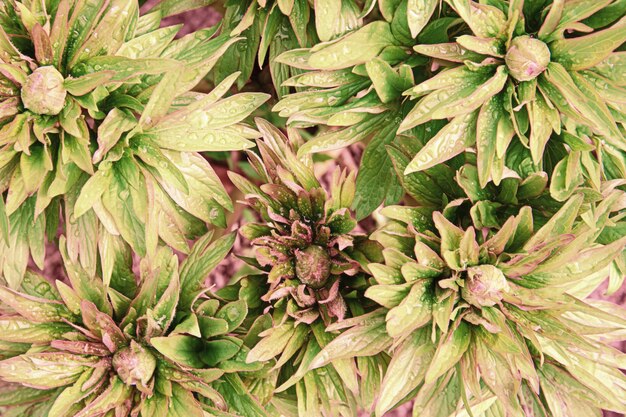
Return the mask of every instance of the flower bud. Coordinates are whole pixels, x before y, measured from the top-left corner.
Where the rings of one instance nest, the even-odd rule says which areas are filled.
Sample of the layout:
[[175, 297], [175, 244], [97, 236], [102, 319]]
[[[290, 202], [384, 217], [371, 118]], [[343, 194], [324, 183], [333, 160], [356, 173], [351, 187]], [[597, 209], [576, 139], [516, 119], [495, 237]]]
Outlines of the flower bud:
[[117, 351], [113, 357], [112, 365], [120, 379], [127, 385], [139, 385], [146, 386], [152, 377], [156, 367], [156, 359], [147, 349], [134, 341], [132, 341], [130, 346]]
[[296, 258], [296, 264], [295, 268], [298, 279], [304, 284], [314, 289], [318, 289], [324, 287], [330, 274], [331, 265], [331, 260], [330, 256], [326, 250], [320, 246], [312, 245], [301, 251], [299, 250], [295, 252]]
[[38, 68], [27, 77], [26, 82], [22, 85], [21, 96], [24, 107], [36, 114], [45, 115], [56, 115], [60, 113], [64, 106], [67, 92], [63, 85], [64, 81], [63, 77], [52, 65]]
[[490, 307], [496, 305], [502, 298], [504, 293], [509, 290], [509, 285], [505, 276], [499, 269], [492, 265], [482, 265], [467, 268], [467, 277], [462, 292], [463, 299], [472, 305], [478, 307]]
[[505, 57], [505, 62], [512, 77], [518, 81], [528, 81], [534, 79], [546, 69], [550, 61], [550, 51], [545, 43], [540, 40], [526, 36], [520, 36], [513, 39]]

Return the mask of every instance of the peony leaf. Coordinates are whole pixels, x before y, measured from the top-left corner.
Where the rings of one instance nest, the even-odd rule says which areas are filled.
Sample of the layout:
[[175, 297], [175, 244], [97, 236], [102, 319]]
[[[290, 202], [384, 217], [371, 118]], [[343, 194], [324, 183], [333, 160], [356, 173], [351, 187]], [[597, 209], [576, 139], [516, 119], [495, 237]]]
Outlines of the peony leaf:
[[0, 376], [6, 381], [19, 383], [40, 389], [50, 389], [60, 387], [71, 384], [79, 378], [81, 374], [97, 364], [99, 358], [64, 353], [48, 352], [43, 353], [31, 353], [0, 361]]
[[475, 144], [476, 123], [478, 112], [473, 112], [468, 114], [456, 117], [422, 148], [405, 169], [404, 173], [405, 175], [424, 170], [447, 161], [462, 152], [466, 148]]
[[467, 350], [469, 346], [471, 338], [471, 332], [470, 327], [466, 322], [462, 321], [457, 328], [450, 331], [447, 335], [443, 336], [425, 375], [425, 383], [430, 384], [435, 383], [436, 379], [442, 376], [457, 363]]
[[395, 406], [411, 392], [423, 382], [427, 367], [433, 357], [435, 346], [429, 343], [426, 329], [408, 334], [408, 338], [403, 341], [398, 348], [396, 348], [382, 383], [380, 396], [376, 406], [376, 416], [381, 417]]
[[359, 317], [358, 325], [351, 328], [335, 338], [316, 356], [310, 365], [310, 369], [314, 369], [319, 368], [339, 359], [343, 359], [352, 358], [356, 356], [370, 356], [378, 354], [391, 346], [393, 340], [388, 336], [385, 328], [384, 311], [380, 310], [368, 316]]
[[181, 365], [193, 368], [201, 368], [205, 365], [199, 356], [203, 349], [203, 341], [195, 337], [183, 335], [171, 335], [166, 337], [161, 337], [151, 338], [150, 343], [153, 347], [170, 360]]
[[319, 69], [338, 69], [347, 68], [356, 65], [365, 63], [377, 56], [385, 47], [392, 46], [397, 42], [391, 32], [390, 25], [383, 21], [375, 21], [345, 36], [334, 42], [325, 45], [323, 44], [312, 52], [309, 58], [308, 63], [312, 66]]

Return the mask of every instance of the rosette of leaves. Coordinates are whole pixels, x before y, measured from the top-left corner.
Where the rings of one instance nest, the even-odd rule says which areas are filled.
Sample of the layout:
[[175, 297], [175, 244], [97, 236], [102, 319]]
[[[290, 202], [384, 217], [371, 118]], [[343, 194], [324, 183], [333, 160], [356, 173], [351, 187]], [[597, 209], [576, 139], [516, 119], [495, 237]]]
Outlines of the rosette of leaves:
[[188, 259], [179, 266], [178, 258], [167, 248], [161, 248], [154, 260], [142, 259], [139, 284], [135, 285], [134, 276], [118, 277], [108, 286], [99, 277], [92, 277], [78, 265], [65, 260], [70, 286], [59, 281], [53, 286], [40, 277], [37, 286], [29, 285], [19, 292], [1, 286], [0, 298], [4, 306], [0, 322], [3, 330], [0, 338], [4, 360], [0, 361], [0, 378], [12, 385], [1, 394], [0, 404], [10, 407], [7, 415], [61, 417], [135, 415], [143, 417], [180, 415], [189, 416], [229, 415], [228, 410], [243, 416], [266, 416], [265, 411], [246, 390], [238, 373], [261, 370], [262, 364], [245, 363], [248, 348], [243, 345], [241, 325], [248, 312], [244, 301], [224, 303], [204, 295], [203, 282], [208, 274], [229, 251], [234, 241], [234, 235], [227, 235], [212, 242], [210, 233], [198, 241]]
[[[621, 61], [621, 53], [614, 53], [626, 40], [624, 2], [610, 0], [586, 3], [561, 1], [548, 2], [515, 0], [510, 1], [478, 2], [466, 0], [445, 0], [467, 24], [468, 31], [449, 43], [415, 46], [415, 51], [440, 63], [444, 68], [437, 76], [420, 83], [405, 93], [419, 101], [401, 123], [400, 132], [434, 119], [451, 120], [416, 156], [407, 168], [406, 173], [426, 169], [459, 154], [467, 147], [475, 146], [477, 150], [480, 184], [484, 186], [491, 178], [499, 182], [504, 166], [511, 162], [507, 150], [512, 143], [519, 141], [528, 149], [533, 163], [550, 172], [568, 150], [591, 145], [594, 149], [606, 147], [623, 151], [626, 146], [623, 133], [618, 126], [624, 121], [623, 87], [607, 75], [607, 67]], [[588, 128], [603, 139], [588, 143], [562, 129], [568, 119]]]
[[598, 205], [586, 208], [581, 195], [574, 196], [542, 227], [535, 229], [531, 208], [525, 207], [499, 227], [460, 228], [439, 212], [432, 213], [434, 227], [427, 230], [417, 223], [389, 222], [372, 236], [383, 245], [385, 262], [368, 266], [377, 281], [365, 294], [385, 308], [364, 318], [328, 345], [312, 363], [318, 367], [332, 359], [359, 355], [359, 349], [349, 348], [356, 340], [386, 338], [392, 358], [385, 376], [376, 408], [377, 417], [407, 400], [414, 400], [414, 415], [448, 416], [463, 413], [521, 416], [558, 416], [568, 412], [578, 415], [600, 415], [601, 408], [623, 412], [626, 406], [626, 394], [620, 362], [624, 355], [608, 345], [607, 341], [623, 339], [624, 313], [617, 307], [582, 299], [589, 291], [581, 289], [605, 279], [613, 261], [626, 246], [624, 237], [606, 246], [594, 243], [605, 225], [613, 224], [612, 212], [621, 207], [622, 191], [613, 191]]
[[[191, 7], [189, 2], [163, 2], [153, 11], [139, 18], [137, 1], [84, 2], [76, 0], [19, 2], [11, 0], [0, 5], [0, 80], [2, 84], [0, 122], [0, 191], [7, 196], [0, 203], [0, 270], [11, 287], [17, 288], [26, 269], [29, 253], [39, 267], [43, 268], [45, 233], [54, 236], [57, 231], [61, 206], [72, 259], [77, 259], [79, 246], [82, 265], [93, 273], [96, 267], [94, 260], [103, 233], [121, 235], [139, 255], [146, 255], [146, 240], [155, 243], [159, 237], [178, 250], [189, 252], [185, 239], [205, 233], [207, 223], [224, 225], [224, 209], [232, 209], [232, 204], [213, 171], [196, 151], [204, 151], [245, 148], [257, 133], [240, 122], [268, 97], [263, 94], [247, 94], [220, 100], [234, 80], [230, 78], [208, 95], [189, 93], [229, 46], [240, 39], [222, 35], [213, 38], [216, 29], [207, 29], [173, 40], [181, 26], [159, 28], [162, 16]], [[156, 213], [151, 221], [146, 217], [149, 211]], [[210, 112], [220, 115], [216, 118], [207, 117]], [[168, 223], [157, 233], [158, 224]]]
[[284, 82], [283, 86], [295, 88], [297, 92], [286, 96], [273, 107], [281, 116], [288, 117], [288, 125], [298, 127], [327, 126], [332, 128], [320, 130], [319, 134], [301, 147], [300, 153], [311, 153], [335, 150], [360, 142], [367, 143], [359, 168], [354, 208], [358, 219], [364, 218], [382, 203], [396, 203], [403, 195], [385, 148], [395, 140], [398, 128], [411, 104], [402, 94], [407, 88], [428, 78], [427, 59], [413, 52], [414, 43], [437, 43], [449, 41], [448, 34], [460, 21], [446, 5], [440, 9], [438, 18], [429, 23], [431, 17], [438, 8], [439, 1], [405, 1], [378, 1], [378, 8], [384, 19], [374, 21], [339, 38], [318, 44], [311, 48], [287, 51], [275, 59], [303, 71]]
[[[366, 284], [365, 275], [367, 262], [380, 257], [378, 245], [355, 233], [356, 223], [349, 210], [354, 194], [354, 176], [336, 170], [328, 193], [314, 175], [311, 158], [307, 156], [297, 158], [295, 149], [301, 141], [294, 130], [290, 131], [291, 143], [281, 132], [265, 121], [257, 119], [257, 126], [264, 137], [257, 142], [259, 154], [248, 152], [249, 158], [263, 185], [259, 187], [238, 174], [230, 173], [231, 180], [246, 196], [246, 203], [259, 214], [262, 222], [244, 224], [239, 232], [252, 243], [255, 258], [248, 261], [267, 274], [246, 277], [238, 286], [251, 297], [263, 300], [262, 308], [271, 307], [271, 311], [261, 317], [257, 324], [265, 329], [247, 357], [249, 361], [268, 361], [276, 358], [274, 369], [279, 370], [277, 392], [297, 397], [299, 415], [355, 415], [358, 402], [372, 402], [380, 371], [373, 362], [364, 362], [363, 367], [370, 366], [363, 376], [366, 382], [358, 382], [356, 362], [350, 360], [338, 361], [322, 369], [307, 374], [308, 364], [318, 351], [332, 340], [335, 334], [327, 332], [330, 325], [367, 309], [368, 303], [363, 301], [362, 295]], [[359, 392], [359, 384], [366, 386], [361, 397], [354, 396]]]
[[[466, 152], [444, 163], [439, 164], [426, 170], [404, 174], [406, 168], [417, 151], [445, 125], [440, 122], [436, 124], [429, 124], [431, 131], [427, 133], [424, 127], [416, 128], [416, 135], [408, 136], [399, 136], [387, 150], [397, 176], [406, 194], [407, 205], [390, 205], [382, 208], [380, 213], [389, 218], [425, 226], [425, 230], [431, 230], [434, 226], [432, 219], [433, 212], [439, 211], [462, 227], [473, 226], [477, 229], [487, 228], [498, 228], [511, 216], [516, 214], [521, 207], [527, 206], [532, 209], [534, 225], [544, 225], [561, 207], [562, 203], [551, 197], [547, 174], [532, 167], [518, 166], [518, 172], [506, 169], [503, 177], [498, 185], [491, 181], [482, 188], [479, 183], [476, 155], [470, 152]], [[579, 187], [578, 192], [585, 192], [586, 202], [601, 201], [604, 197], [603, 193]]]

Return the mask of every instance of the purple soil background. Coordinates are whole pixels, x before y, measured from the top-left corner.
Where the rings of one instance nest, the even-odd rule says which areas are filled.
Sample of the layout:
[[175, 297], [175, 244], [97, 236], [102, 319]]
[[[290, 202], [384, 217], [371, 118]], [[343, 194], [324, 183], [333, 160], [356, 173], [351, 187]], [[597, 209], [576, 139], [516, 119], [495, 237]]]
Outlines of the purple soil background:
[[[162, 25], [166, 26], [183, 23], [184, 25], [179, 33], [179, 37], [201, 28], [210, 27], [220, 22], [221, 14], [210, 6], [165, 19]], [[231, 255], [220, 264], [209, 278], [209, 284], [221, 286], [227, 282], [240, 265], [240, 261]], [[47, 246], [47, 255], [43, 272], [47, 277], [54, 278], [65, 276], [60, 255], [54, 243]], [[626, 305], [626, 288], [623, 288], [615, 294], [609, 297], [603, 297], [605, 286], [597, 290], [593, 297], [610, 300], [620, 305]], [[354, 169], [358, 167], [356, 159], [360, 158], [352, 153], [339, 153], [336, 158], [338, 165]], [[411, 415], [411, 405], [407, 404], [392, 412], [387, 413], [386, 417], [407, 417]], [[216, 167], [216, 171], [223, 181], [228, 191], [234, 191], [226, 175], [226, 170]], [[234, 248], [244, 248], [245, 244], [238, 238]], [[605, 412], [605, 417], [619, 417], [623, 414]], [[144, 10], [151, 5], [158, 3], [158, 0], [149, 0], [143, 8]], [[626, 352], [626, 342], [617, 347]], [[328, 172], [332, 172], [332, 167], [323, 167]], [[585, 416], [571, 416], [575, 417], [587, 417]], [[236, 228], [236, 224], [230, 227]], [[363, 417], [368, 416], [364, 412]]]

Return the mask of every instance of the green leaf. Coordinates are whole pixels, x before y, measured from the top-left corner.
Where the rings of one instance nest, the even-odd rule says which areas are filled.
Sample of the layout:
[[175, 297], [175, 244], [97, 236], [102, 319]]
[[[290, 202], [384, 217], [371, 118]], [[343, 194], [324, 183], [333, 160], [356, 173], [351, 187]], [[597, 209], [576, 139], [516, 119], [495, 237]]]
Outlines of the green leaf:
[[528, 251], [545, 244], [551, 241], [555, 238], [563, 234], [570, 232], [573, 224], [579, 213], [583, 200], [583, 196], [579, 194], [569, 199], [550, 220], [537, 231], [524, 245], [524, 249]]
[[[181, 153], [172, 151], [162, 150], [162, 155], [171, 163], [171, 169], [180, 172], [180, 180], [184, 181], [190, 191], [187, 192], [174, 182], [171, 175], [163, 175], [157, 179], [167, 194], [181, 207], [193, 215], [209, 223], [214, 223], [218, 215], [214, 202], [229, 210], [233, 211], [233, 204], [220, 179], [206, 159], [196, 153]], [[164, 171], [162, 162], [158, 167], [159, 172]]]
[[501, 104], [501, 100], [497, 97], [493, 97], [480, 109], [477, 121], [476, 146], [477, 148], [477, 163], [479, 180], [480, 186], [484, 188], [487, 184], [490, 177], [494, 159], [496, 155], [496, 145], [497, 141], [498, 125], [500, 118], [507, 117]]
[[626, 52], [617, 52], [612, 54], [594, 67], [594, 71], [614, 82], [620, 86], [626, 86]]
[[491, 5], [465, 0], [446, 0], [456, 11], [459, 15], [470, 27], [472, 31], [476, 36], [484, 38], [490, 38], [499, 36], [507, 29], [507, 19], [504, 13], [496, 7]]
[[608, 109], [602, 100], [594, 93], [586, 89], [585, 92], [581, 91], [580, 86], [584, 86], [585, 80], [578, 77], [574, 80], [560, 64], [551, 61], [547, 69], [540, 77], [539, 86], [543, 88], [546, 81], [553, 87], [557, 89], [567, 102], [567, 105], [557, 98], [553, 98], [553, 95], [549, 89], [544, 89], [551, 101], [564, 113], [563, 106], [571, 106], [580, 116], [582, 122], [589, 125], [600, 134], [607, 137], [614, 144], [622, 149], [626, 147], [622, 142], [621, 135]]
[[126, 81], [140, 75], [158, 75], [170, 71], [175, 71], [181, 67], [179, 63], [173, 60], [162, 58], [132, 59], [119, 56], [97, 56], [89, 59], [78, 64], [72, 69], [71, 74], [74, 77], [79, 78], [88, 74], [102, 72], [113, 73], [108, 82], [121, 82]]
[[372, 139], [366, 148], [361, 160], [356, 182], [356, 192], [352, 207], [356, 212], [357, 219], [363, 219], [373, 212], [382, 202], [394, 203], [399, 199], [402, 192], [398, 179], [395, 174], [386, 146], [394, 140], [396, 135], [397, 124], [391, 123], [384, 126]]
[[85, 95], [93, 91], [98, 86], [106, 83], [115, 75], [115, 71], [100, 71], [91, 73], [75, 78], [70, 77], [66, 79], [63, 84], [68, 93], [74, 96], [80, 96]]
[[224, 258], [228, 254], [234, 243], [236, 236], [234, 233], [228, 234], [211, 243], [212, 232], [197, 241], [188, 257], [182, 264], [180, 270], [180, 276], [182, 293], [180, 302], [181, 304], [181, 309], [189, 307], [197, 291], [201, 288], [204, 281], [209, 274]]
[[94, 154], [93, 158], [93, 162], [96, 163], [100, 162], [106, 155], [117, 143], [125, 132], [127, 132], [134, 128], [137, 124], [135, 117], [125, 111], [116, 108], [109, 112], [98, 128], [98, 148]]
[[414, 283], [408, 295], [398, 306], [391, 309], [386, 316], [387, 326], [387, 331], [391, 337], [399, 337], [408, 334], [425, 325], [432, 319], [432, 308], [431, 281], [422, 279]]
[[111, 55], [117, 51], [134, 29], [139, 12], [138, 4], [135, 2], [130, 3], [124, 0], [112, 0], [108, 3], [108, 7], [103, 13], [99, 15], [99, 19], [93, 28], [89, 28], [88, 36], [85, 36], [85, 40], [71, 57], [71, 60], [68, 56], [68, 67], [72, 68], [74, 63], [79, 62], [83, 62], [89, 58], [98, 55]]
[[626, 17], [622, 17], [619, 21], [611, 27], [588, 35], [565, 39], [560, 39], [550, 44], [551, 60], [560, 64], [566, 69], [576, 71], [590, 68], [608, 58], [612, 52], [621, 46], [626, 40]]
[[412, 80], [408, 80], [404, 78], [385, 61], [379, 58], [375, 58], [370, 61], [366, 62], [365, 66], [368, 75], [372, 81], [374, 87], [379, 97], [383, 103], [389, 103], [401, 96], [403, 92], [409, 88], [412, 84]]
[[216, 385], [216, 388], [222, 395], [231, 409], [244, 417], [268, 417], [268, 414], [265, 409], [250, 393], [237, 374], [225, 374], [222, 378], [224, 382]]
[[262, 104], [269, 99], [269, 95], [258, 93], [243, 93], [215, 102], [214, 98], [207, 96], [207, 98], [168, 115], [156, 124], [153, 128], [145, 133], [155, 136], [155, 142], [160, 146], [167, 149], [182, 151], [219, 151], [242, 150], [254, 146], [249, 140], [259, 137], [257, 132], [238, 123], [248, 116]]
[[[378, 354], [391, 346], [393, 340], [388, 335], [386, 331], [384, 316], [380, 310], [370, 315], [359, 317], [358, 324], [344, 332], [331, 341], [314, 359], [310, 365], [310, 369], [318, 368], [340, 359], [346, 359], [358, 356], [370, 356]], [[349, 321], [345, 320], [343, 325], [350, 325]]]
[[55, 400], [49, 412], [48, 417], [69, 417], [70, 411], [74, 405], [97, 389], [97, 385], [90, 386], [87, 383], [94, 372], [88, 372], [83, 372], [73, 385], [64, 389]]
[[446, 161], [461, 153], [466, 148], [475, 144], [476, 124], [478, 112], [473, 112], [462, 116], [457, 116], [448, 124], [438, 132], [436, 136], [429, 141], [418, 153], [409, 164], [405, 170], [405, 175], [415, 172], [424, 170]]
[[298, 151], [298, 155], [304, 155], [308, 153], [316, 153], [334, 150], [343, 148], [360, 141], [367, 139], [381, 128], [381, 124], [389, 122], [387, 114], [383, 114], [370, 116], [362, 123], [358, 123], [345, 129], [327, 132], [319, 135], [310, 140], [300, 147]]
[[[368, 298], [385, 307], [386, 308], [391, 309], [399, 305], [408, 295], [412, 285], [408, 283], [404, 284], [396, 284], [374, 285], [367, 289], [364, 295]], [[375, 277], [378, 274], [374, 274]]]
[[242, 344], [240, 340], [233, 338], [225, 338], [223, 339], [211, 340], [204, 343], [204, 347], [200, 354], [201, 360], [207, 365], [211, 367], [218, 365], [220, 363], [232, 358], [240, 351]]
[[172, 41], [178, 32], [182, 28], [182, 24], [158, 29], [134, 38], [124, 43], [115, 54], [118, 56], [122, 56], [133, 59], [159, 57], [164, 50]]
[[71, 331], [70, 327], [62, 323], [33, 323], [22, 317], [2, 316], [0, 319], [0, 340], [16, 343], [44, 344], [61, 337], [66, 332]]
[[22, 316], [27, 319], [35, 323], [45, 323], [62, 322], [66, 319], [71, 320], [74, 318], [68, 309], [61, 302], [40, 298], [25, 295], [0, 285], [0, 301], [9, 306]]
[[25, 384], [32, 387], [40, 389], [50, 389], [60, 387], [71, 384], [79, 378], [82, 373], [95, 365], [99, 359], [94, 357], [70, 354], [68, 353], [45, 352], [43, 353], [31, 353], [0, 361], [0, 375], [5, 381]]
[[429, 343], [427, 330], [413, 332], [394, 352], [393, 356], [382, 383], [381, 390], [378, 403], [376, 405], [376, 417], [382, 417], [420, 384], [423, 380], [426, 373], [427, 366], [433, 357], [435, 346]]
[[407, 4], [407, 19], [412, 38], [415, 38], [422, 30], [430, 20], [440, 2], [437, 0], [409, 0]]
[[279, 326], [272, 328], [250, 351], [246, 360], [247, 363], [268, 361], [280, 354], [296, 331], [293, 322], [287, 322]]
[[236, 329], [242, 324], [248, 313], [248, 309], [246, 304], [244, 300], [240, 300], [233, 302], [229, 303], [220, 308], [220, 310], [216, 313], [215, 317], [221, 319], [225, 320], [228, 324], [228, 328], [227, 332], [230, 333]]
[[181, 365], [193, 368], [201, 368], [205, 366], [199, 356], [203, 349], [203, 341], [193, 336], [179, 335], [171, 335], [166, 337], [158, 337], [150, 339], [151, 345], [162, 354], [169, 359]]
[[108, 387], [79, 412], [73, 417], [85, 417], [104, 414], [111, 410], [119, 407], [130, 400], [133, 393], [132, 386], [124, 384], [119, 377], [113, 376], [110, 381]]
[[[226, 320], [217, 318], [201, 315], [197, 318], [198, 324], [199, 333], [198, 337], [202, 337], [206, 339], [217, 336], [225, 334], [229, 332], [229, 324]], [[195, 318], [195, 315], [190, 316]]]
[[74, 208], [74, 214], [75, 218], [81, 217], [84, 214], [99, 200], [101, 196], [109, 186], [111, 178], [102, 170], [100, 170], [93, 175], [84, 185], [80, 191], [79, 197], [77, 199]]
[[17, 406], [33, 402], [37, 402], [40, 400], [44, 400], [51, 395], [49, 391], [30, 388], [17, 384], [5, 384], [0, 395], [0, 406]]
[[205, 415], [200, 404], [189, 390], [185, 389], [179, 384], [173, 382], [172, 387], [172, 395], [168, 405], [167, 412], [167, 417], [203, 417]]
[[[454, 373], [449, 373], [446, 377], [438, 379], [435, 384], [424, 384], [417, 394], [414, 400], [413, 411], [413, 417], [425, 416], [438, 417], [450, 417], [456, 409], [461, 395], [459, 384], [459, 380]], [[454, 417], [460, 417], [459, 413]]]
[[358, 10], [354, 7], [350, 7], [352, 3], [339, 0], [322, 0], [315, 4], [316, 13], [315, 14], [315, 23], [317, 34], [322, 42], [329, 41], [349, 31], [357, 28], [360, 24], [358, 17]]
[[162, 0], [155, 6], [149, 11], [154, 12], [158, 11], [162, 17], [166, 17], [203, 7], [208, 6], [214, 2], [214, 0]]
[[133, 247], [134, 251], [143, 256], [146, 252], [145, 229], [148, 197], [144, 178], [135, 161], [128, 157], [123, 158], [113, 163], [108, 173], [109, 177], [109, 187], [102, 193], [102, 204], [110, 214], [123, 238]]
[[469, 346], [471, 338], [470, 327], [465, 321], [461, 321], [456, 329], [452, 330], [448, 335], [443, 336], [425, 375], [425, 383], [428, 384], [434, 383], [436, 379], [443, 375], [459, 361]]
[[383, 21], [375, 21], [345, 36], [334, 42], [327, 45], [321, 44], [321, 46], [313, 50], [309, 58], [308, 63], [312, 66], [319, 69], [338, 69], [347, 68], [356, 65], [365, 63], [379, 55], [384, 48], [397, 44], [391, 32], [389, 24]]

